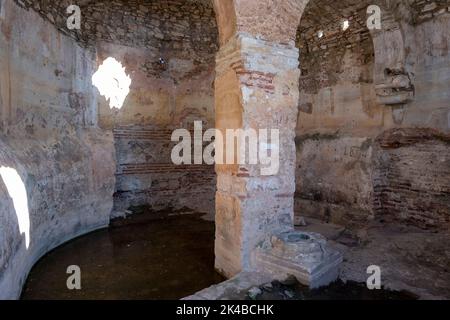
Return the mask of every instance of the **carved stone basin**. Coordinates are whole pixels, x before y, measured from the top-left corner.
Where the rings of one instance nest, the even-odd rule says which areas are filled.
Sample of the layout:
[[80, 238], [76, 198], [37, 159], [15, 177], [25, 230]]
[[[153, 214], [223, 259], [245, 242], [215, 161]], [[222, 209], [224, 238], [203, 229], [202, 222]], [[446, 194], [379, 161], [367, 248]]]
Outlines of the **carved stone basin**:
[[292, 275], [296, 277], [300, 282], [313, 288], [327, 285], [337, 279], [339, 272], [339, 266], [342, 261], [342, 255], [337, 251], [329, 247], [325, 238], [319, 234], [293, 230], [270, 236], [270, 239], [266, 239], [255, 251], [252, 259], [253, 267], [258, 271], [269, 273], [280, 279], [284, 277]]

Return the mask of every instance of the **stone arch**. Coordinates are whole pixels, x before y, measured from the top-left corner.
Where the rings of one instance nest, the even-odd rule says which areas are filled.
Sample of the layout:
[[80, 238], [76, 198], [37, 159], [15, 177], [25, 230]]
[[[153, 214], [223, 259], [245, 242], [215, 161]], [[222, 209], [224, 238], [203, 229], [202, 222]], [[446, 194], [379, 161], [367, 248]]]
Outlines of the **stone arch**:
[[[363, 51], [365, 45], [368, 55], [373, 54], [374, 58], [373, 65], [373, 74], [367, 75], [371, 78], [362, 80], [367, 81], [373, 81], [376, 88], [377, 101], [383, 105], [398, 105], [405, 104], [414, 97], [411, 69], [408, 63], [408, 54], [405, 41], [404, 32], [408, 25], [408, 21], [414, 18], [405, 14], [411, 12], [411, 8], [402, 2], [398, 3], [383, 0], [375, 1], [342, 1], [338, 4], [320, 0], [309, 0], [302, 15], [296, 41], [302, 52], [305, 48], [301, 44], [306, 42], [302, 35], [304, 31], [309, 41], [313, 40], [313, 47], [305, 49], [317, 52], [327, 50], [331, 47], [346, 46], [352, 47], [360, 46]], [[368, 7], [376, 4], [381, 10], [381, 29], [369, 29], [367, 25], [369, 16]], [[317, 31], [313, 25], [304, 25], [305, 20], [313, 21], [317, 24], [323, 23], [323, 32], [328, 28], [338, 30], [330, 32], [337, 38], [328, 41], [326, 31], [322, 39], [318, 39]], [[350, 19], [350, 28], [344, 32], [338, 29], [344, 19]], [[301, 68], [305, 71], [305, 65], [301, 56]]]
[[[384, 55], [384, 49], [379, 41], [374, 42], [371, 30], [367, 26], [368, 15], [367, 10], [372, 1], [345, 1], [338, 4], [323, 0], [311, 0], [306, 7], [298, 28], [296, 43], [300, 51], [300, 66], [301, 72], [299, 88], [300, 92], [299, 110], [302, 117], [307, 118], [306, 125], [336, 127], [344, 125], [350, 127], [358, 126], [358, 122], [370, 122], [374, 117], [376, 113], [383, 114], [381, 106], [385, 104], [380, 98], [376, 88], [386, 86], [387, 81], [384, 76], [384, 71], [378, 71], [384, 67], [377, 55]], [[322, 112], [327, 112], [331, 115], [326, 122], [314, 122], [314, 115], [313, 104]], [[357, 109], [343, 106], [357, 99], [361, 100]], [[343, 30], [343, 21], [348, 21], [349, 25], [348, 29]], [[356, 111], [361, 112], [362, 117], [356, 116]], [[392, 55], [399, 60], [394, 51]], [[369, 123], [373, 127], [379, 124]]]
[[[370, 174], [365, 171], [370, 157], [370, 149], [365, 148], [367, 137], [366, 132], [376, 130], [383, 125], [385, 108], [377, 102], [373, 77], [373, 72], [375, 63], [373, 42], [366, 24], [367, 17], [366, 10], [370, 2], [352, 1], [342, 1], [338, 3], [324, 0], [309, 0], [299, 24], [297, 42], [300, 51], [299, 114], [296, 136], [297, 158], [296, 181], [296, 213], [306, 216], [323, 218], [338, 223], [341, 216], [346, 215], [346, 209], [354, 207], [370, 213], [371, 191], [365, 187], [365, 182], [370, 183]], [[343, 21], [349, 21], [349, 27], [343, 31]]]
[[213, 0], [219, 29], [220, 39], [221, 45], [225, 44], [235, 33], [242, 33], [272, 42], [287, 44], [292, 43], [295, 39], [297, 27], [305, 7], [309, 0], [265, 0], [257, 1], [235, 0]]
[[223, 1], [217, 0], [213, 0], [215, 15], [216, 13], [216, 19], [219, 31], [219, 39], [220, 45], [224, 44], [235, 34], [237, 29], [236, 20], [236, 15], [232, 0], [227, 0]]
[[[414, 96], [414, 90], [411, 61], [414, 48], [406, 37], [407, 33], [414, 34], [408, 28], [412, 18], [405, 14], [412, 9], [401, 1], [358, 1], [348, 0], [337, 3], [325, 0], [310, 0], [300, 21], [297, 42], [300, 49], [300, 66], [302, 73], [300, 77], [299, 122], [297, 129], [296, 211], [302, 215], [318, 217], [344, 224], [357, 224], [374, 215], [374, 189], [372, 185], [374, 148], [373, 141], [381, 131], [396, 125], [396, 108], [405, 106]], [[381, 30], [368, 28], [367, 21], [370, 15], [367, 10], [369, 6], [375, 4], [381, 8]], [[345, 19], [350, 20], [350, 27], [344, 32], [341, 23]]]

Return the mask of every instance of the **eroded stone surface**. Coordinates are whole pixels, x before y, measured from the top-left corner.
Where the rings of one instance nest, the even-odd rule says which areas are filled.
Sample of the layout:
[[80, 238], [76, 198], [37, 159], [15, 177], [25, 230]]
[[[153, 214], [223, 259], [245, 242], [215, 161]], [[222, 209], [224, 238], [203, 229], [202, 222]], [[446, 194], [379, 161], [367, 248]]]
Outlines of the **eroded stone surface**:
[[[55, 1], [29, 0], [15, 0], [15, 2], [38, 12], [44, 19], [57, 26], [58, 29], [86, 46], [95, 47], [99, 41], [138, 48], [146, 48], [150, 51], [160, 51], [171, 54], [175, 53], [178, 57], [189, 56], [199, 65], [212, 60], [217, 49], [217, 28], [212, 5], [209, 1], [145, 1], [126, 1], [122, 0], [110, 1], [78, 1], [82, 16], [81, 30], [67, 30], [67, 8], [73, 4], [71, 0]], [[155, 73], [160, 69], [157, 63], [146, 66]]]
[[290, 276], [294, 276], [299, 282], [312, 288], [317, 288], [328, 285], [337, 280], [339, 273], [339, 268], [343, 258], [340, 252], [329, 247], [325, 238], [318, 234], [293, 230], [271, 236], [270, 239], [266, 239], [254, 252], [252, 262], [256, 270], [273, 275], [275, 279], [281, 280]]
[[[89, 78], [95, 65], [94, 56], [60, 33], [35, 13], [20, 9], [11, 1], [2, 2], [0, 22], [0, 99], [1, 132], [0, 139], [0, 167], [15, 171], [18, 178], [9, 187], [3, 176], [0, 180], [0, 299], [14, 299], [19, 297], [23, 283], [31, 267], [45, 253], [64, 242], [84, 233], [107, 226], [113, 203], [112, 196], [114, 189], [115, 154], [112, 135], [98, 129], [95, 98], [89, 84]], [[26, 200], [19, 191], [22, 186], [25, 190]], [[28, 223], [29, 229], [23, 227]]]
[[[216, 212], [217, 216], [216, 265], [227, 277], [249, 268], [251, 251], [268, 235], [292, 229], [295, 191], [297, 213], [339, 223], [362, 234], [371, 222], [393, 222], [441, 233], [448, 230], [448, 135], [450, 131], [449, 86], [450, 1], [374, 1], [383, 9], [382, 30], [369, 32], [365, 26], [367, 1], [292, 0], [154, 1], [79, 1], [84, 17], [81, 31], [68, 32], [65, 28], [67, 2], [16, 0], [17, 4], [38, 12], [20, 10], [10, 1], [2, 1], [0, 15], [0, 97], [3, 161], [17, 167], [27, 186], [38, 190], [30, 201], [33, 218], [31, 226], [53, 226], [51, 211], [68, 212], [69, 218], [48, 229], [41, 253], [37, 247], [30, 253], [20, 249], [14, 258], [25, 262], [23, 269], [9, 277], [15, 284], [38, 255], [63, 240], [58, 232], [73, 235], [104, 224], [111, 202], [115, 165], [112, 135], [98, 129], [114, 130], [116, 139], [118, 184], [116, 190], [124, 199], [121, 209], [130, 204], [183, 205], [193, 199], [188, 191], [209, 193], [198, 206], [210, 206], [215, 181], [200, 167], [174, 169], [169, 164], [167, 149], [171, 147], [155, 132], [190, 126], [193, 120], [204, 120], [205, 128], [216, 126], [220, 129], [281, 128], [281, 166], [278, 175], [261, 176], [259, 166], [217, 166]], [[130, 93], [121, 110], [111, 110], [105, 100], [93, 91], [88, 80], [96, 66], [110, 55], [121, 61], [133, 80]], [[15, 247], [21, 241], [5, 186], [1, 186], [5, 232], [3, 269], [8, 271]], [[9, 296], [17, 295], [18, 287], [7, 283], [8, 291]], [[183, 189], [181, 204], [174, 200], [178, 189]], [[349, 20], [349, 29], [342, 30], [342, 19]], [[219, 39], [221, 47], [213, 67]], [[55, 27], [75, 41], [57, 33]], [[89, 215], [79, 214], [80, 205]], [[98, 214], [92, 214], [95, 207], [102, 208]]]
[[[377, 141], [391, 132], [395, 128], [403, 128], [413, 136], [420, 136], [430, 128], [437, 130], [438, 136], [448, 134], [450, 127], [448, 122], [449, 100], [443, 92], [447, 91], [448, 81], [441, 73], [446, 73], [449, 58], [447, 25], [449, 21], [448, 2], [431, 2], [417, 1], [403, 2], [397, 5], [374, 1], [382, 10], [382, 30], [370, 32], [365, 25], [367, 2], [345, 1], [336, 6], [323, 1], [309, 1], [301, 21], [297, 41], [300, 51], [300, 65], [302, 72], [300, 83], [299, 121], [297, 127], [296, 212], [309, 216], [316, 216], [325, 221], [337, 222], [352, 228], [364, 225], [374, 219], [383, 219], [383, 214], [379, 202], [394, 201], [390, 205], [401, 207], [403, 222], [421, 227], [428, 224], [441, 226], [446, 229], [448, 213], [446, 191], [436, 174], [428, 171], [430, 157], [438, 158], [443, 166], [433, 165], [432, 171], [436, 170], [446, 179], [448, 172], [444, 167], [448, 161], [444, 143], [438, 138], [427, 140], [426, 147], [420, 143], [407, 146], [399, 146], [397, 151], [381, 149]], [[380, 194], [380, 174], [379, 163], [385, 163], [384, 175], [389, 175], [392, 187], [385, 194], [390, 200], [382, 200]], [[325, 19], [334, 13], [350, 20], [350, 29], [343, 31], [337, 18], [330, 25]], [[388, 159], [390, 153], [401, 153], [405, 161], [398, 165]], [[423, 184], [416, 182], [406, 163], [414, 164], [414, 172], [424, 172], [417, 180], [422, 180]], [[399, 86], [392, 92], [380, 92], [380, 86], [391, 86], [392, 82]], [[323, 31], [323, 38], [318, 37], [318, 31]], [[430, 19], [423, 19], [428, 10]], [[392, 101], [383, 100], [384, 96]], [[402, 173], [394, 174], [399, 169]]]
[[293, 209], [295, 150], [294, 131], [297, 114], [298, 52], [295, 48], [259, 40], [243, 35], [239, 35], [221, 48], [217, 58], [216, 97], [216, 127], [224, 132], [225, 129], [280, 129], [280, 167], [278, 172], [270, 176], [261, 175], [261, 165], [217, 165], [218, 187], [216, 198], [216, 267], [227, 276], [233, 276], [241, 271], [250, 269], [250, 256], [253, 249], [268, 233], [292, 227]]

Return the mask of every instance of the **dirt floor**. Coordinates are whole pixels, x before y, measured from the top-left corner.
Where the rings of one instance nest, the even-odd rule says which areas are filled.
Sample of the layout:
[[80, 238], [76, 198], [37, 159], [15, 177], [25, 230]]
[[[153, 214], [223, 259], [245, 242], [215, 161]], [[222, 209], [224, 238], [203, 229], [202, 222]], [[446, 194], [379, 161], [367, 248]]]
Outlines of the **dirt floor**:
[[345, 283], [340, 280], [326, 287], [309, 291], [309, 288], [298, 283], [295, 278], [281, 282], [276, 281], [266, 284], [258, 288], [254, 288], [247, 292], [246, 299], [249, 300], [416, 300], [418, 297], [408, 292], [401, 291], [379, 290], [369, 290], [364, 283], [358, 283], [350, 281]]
[[340, 278], [344, 281], [354, 281], [362, 284], [368, 279], [367, 267], [375, 265], [380, 267], [382, 284], [387, 289], [410, 292], [422, 299], [450, 299], [450, 234], [446, 232], [431, 232], [400, 225], [380, 223], [373, 223], [363, 230], [348, 230], [340, 226], [330, 224], [310, 218], [306, 218], [307, 226], [296, 228], [300, 230], [322, 233], [329, 241], [333, 245], [344, 254], [344, 261], [341, 269]]

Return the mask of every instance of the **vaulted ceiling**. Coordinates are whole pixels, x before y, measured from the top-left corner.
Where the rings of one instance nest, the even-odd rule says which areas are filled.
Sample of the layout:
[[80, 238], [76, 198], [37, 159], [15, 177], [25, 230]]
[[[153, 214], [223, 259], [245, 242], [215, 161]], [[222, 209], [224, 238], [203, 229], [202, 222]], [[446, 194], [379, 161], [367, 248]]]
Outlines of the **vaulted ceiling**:
[[[109, 42], [129, 46], [155, 48], [170, 50], [192, 50], [202, 54], [215, 53], [217, 49], [217, 28], [214, 11], [210, 0], [89, 0], [14, 0], [18, 5], [37, 11], [40, 15], [53, 24], [60, 30], [86, 45], [92, 45], [99, 41]], [[77, 4], [81, 10], [81, 30], [67, 30], [67, 19], [70, 15], [66, 11], [71, 4]]]

